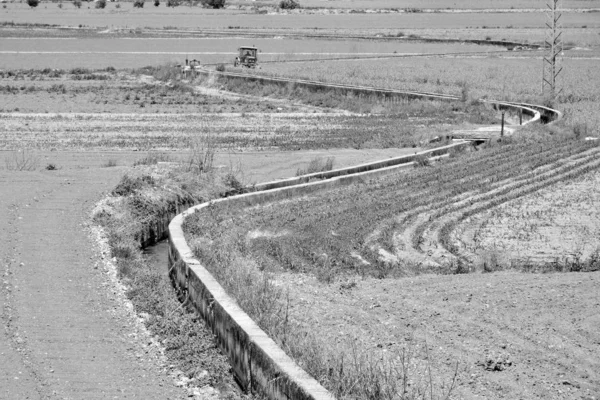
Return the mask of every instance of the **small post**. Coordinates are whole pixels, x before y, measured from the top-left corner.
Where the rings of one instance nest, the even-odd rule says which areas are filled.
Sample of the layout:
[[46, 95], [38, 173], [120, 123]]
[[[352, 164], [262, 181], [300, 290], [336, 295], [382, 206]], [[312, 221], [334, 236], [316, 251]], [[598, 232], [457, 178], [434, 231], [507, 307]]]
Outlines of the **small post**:
[[522, 125], [522, 120], [523, 112], [522, 108], [519, 108], [519, 125]]
[[505, 113], [503, 110], [502, 114], [501, 127], [501, 137], [503, 137], [504, 133], [504, 123], [505, 117]]

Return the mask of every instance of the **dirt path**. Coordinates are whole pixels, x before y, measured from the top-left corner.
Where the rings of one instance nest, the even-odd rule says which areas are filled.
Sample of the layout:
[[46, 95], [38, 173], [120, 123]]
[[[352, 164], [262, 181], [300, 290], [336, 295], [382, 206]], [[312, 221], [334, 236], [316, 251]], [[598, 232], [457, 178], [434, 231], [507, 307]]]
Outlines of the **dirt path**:
[[65, 159], [60, 162], [66, 167], [59, 171], [24, 172], [0, 171], [0, 228], [3, 232], [0, 253], [2, 272], [2, 330], [0, 338], [0, 399], [32, 399], [183, 398], [188, 396], [173, 385], [173, 381], [138, 343], [133, 322], [125, 316], [123, 309], [110, 285], [99, 261], [101, 257], [89, 233], [87, 224], [90, 209], [103, 193], [116, 184], [124, 171], [120, 168], [79, 168]]

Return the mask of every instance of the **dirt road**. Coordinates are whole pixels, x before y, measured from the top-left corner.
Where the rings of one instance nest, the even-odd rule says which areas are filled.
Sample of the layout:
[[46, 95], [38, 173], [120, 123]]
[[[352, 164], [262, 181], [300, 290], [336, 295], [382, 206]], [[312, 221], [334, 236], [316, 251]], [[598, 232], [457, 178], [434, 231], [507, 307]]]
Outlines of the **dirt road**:
[[174, 399], [187, 397], [136, 340], [134, 323], [126, 314], [107, 280], [96, 245], [90, 236], [87, 224], [90, 209], [97, 200], [117, 183], [123, 171], [120, 167], [101, 168], [103, 157], [98, 153], [58, 155], [62, 169], [55, 171], [20, 172], [0, 170], [0, 228], [2, 235], [0, 250], [2, 281], [2, 328], [0, 337], [0, 399], [84, 399], [135, 398]]

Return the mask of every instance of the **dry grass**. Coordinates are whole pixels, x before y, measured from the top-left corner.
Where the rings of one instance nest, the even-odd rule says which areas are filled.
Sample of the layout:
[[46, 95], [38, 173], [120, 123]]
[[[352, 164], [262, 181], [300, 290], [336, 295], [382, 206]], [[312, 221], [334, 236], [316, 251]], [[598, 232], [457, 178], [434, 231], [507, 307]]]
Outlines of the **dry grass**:
[[237, 302], [298, 364], [340, 399], [411, 399], [433, 400], [450, 398], [457, 378], [458, 364], [453, 376], [440, 377], [431, 359], [426, 341], [423, 348], [416, 349], [415, 341], [400, 352], [386, 357], [375, 356], [368, 350], [358, 347], [351, 341], [336, 342], [322, 336], [310, 328], [299, 323], [289, 316], [290, 299], [288, 294], [277, 281], [277, 276], [274, 272], [275, 266], [263, 258], [252, 256], [246, 236], [223, 234], [218, 237], [211, 235], [229, 216], [221, 213], [216, 207], [210, 206], [201, 213], [205, 216], [197, 214], [187, 219], [184, 224], [187, 240], [196, 255]]
[[329, 157], [325, 159], [321, 157], [316, 157], [309, 161], [308, 165], [305, 169], [299, 168], [296, 173], [296, 176], [299, 176], [318, 172], [331, 171], [333, 168], [335, 161], [335, 157]]
[[33, 150], [27, 149], [23, 149], [14, 151], [9, 154], [5, 156], [5, 166], [7, 170], [14, 171], [32, 171], [36, 170], [39, 166], [40, 160], [38, 155]]

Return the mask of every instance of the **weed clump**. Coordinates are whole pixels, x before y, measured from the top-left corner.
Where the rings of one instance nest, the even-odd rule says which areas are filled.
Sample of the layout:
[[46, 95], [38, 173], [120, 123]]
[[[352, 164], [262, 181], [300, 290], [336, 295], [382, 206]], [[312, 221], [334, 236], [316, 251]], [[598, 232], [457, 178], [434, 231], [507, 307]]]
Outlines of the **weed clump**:
[[104, 9], [106, 6], [106, 0], [97, 0], [95, 4], [95, 8], [98, 9]]
[[279, 4], [279, 8], [282, 9], [291, 10], [301, 8], [301, 6], [299, 2], [295, 0], [281, 0]]
[[109, 159], [109, 160], [105, 162], [102, 166], [106, 168], [113, 167], [117, 166], [117, 161], [114, 159]]
[[24, 149], [13, 152], [5, 158], [5, 165], [7, 170], [16, 171], [33, 171], [37, 169], [39, 165], [39, 156], [32, 151], [27, 149]]
[[34, 8], [38, 6], [39, 4], [39, 0], [28, 0], [26, 1], [28, 5], [32, 8]]
[[[179, 167], [157, 173], [157, 169], [140, 166], [137, 175], [125, 175], [106, 200], [98, 205], [93, 215], [94, 222], [104, 228], [119, 277], [127, 286], [127, 295], [150, 332], [159, 338], [164, 347], [169, 363], [173, 364], [198, 386], [211, 385], [235, 386], [226, 357], [219, 350], [212, 333], [204, 324], [198, 321], [198, 316], [192, 309], [181, 303], [171, 285], [166, 269], [153, 264], [141, 250], [141, 246], [152, 244], [163, 237], [164, 233], [158, 225], [158, 221], [166, 221], [176, 213], [179, 207], [185, 207], [220, 195], [221, 191], [226, 190], [221, 181], [210, 174], [199, 175], [190, 173]], [[227, 390], [222, 392], [224, 398], [238, 399], [243, 397]], [[162, 157], [151, 154], [149, 163]]]
[[321, 157], [314, 157], [309, 163], [306, 169], [299, 168], [296, 173], [296, 176], [298, 176], [320, 172], [332, 171], [335, 160], [335, 157], [328, 157], [326, 160]]
[[219, 9], [224, 7], [225, 5], [225, 0], [201, 0], [202, 5], [205, 7], [216, 9]]
[[133, 177], [129, 175], [124, 175], [119, 183], [113, 190], [111, 194], [115, 196], [119, 196], [124, 197], [130, 195], [134, 193], [140, 189], [148, 185], [154, 185], [154, 179], [149, 175], [144, 175], [136, 177]]
[[159, 162], [168, 162], [172, 161], [172, 157], [170, 155], [163, 152], [153, 152], [151, 151], [144, 157], [133, 162], [133, 166], [144, 165], [155, 165]]
[[144, 0], [135, 0], [133, 4], [134, 8], [143, 8], [144, 6]]

